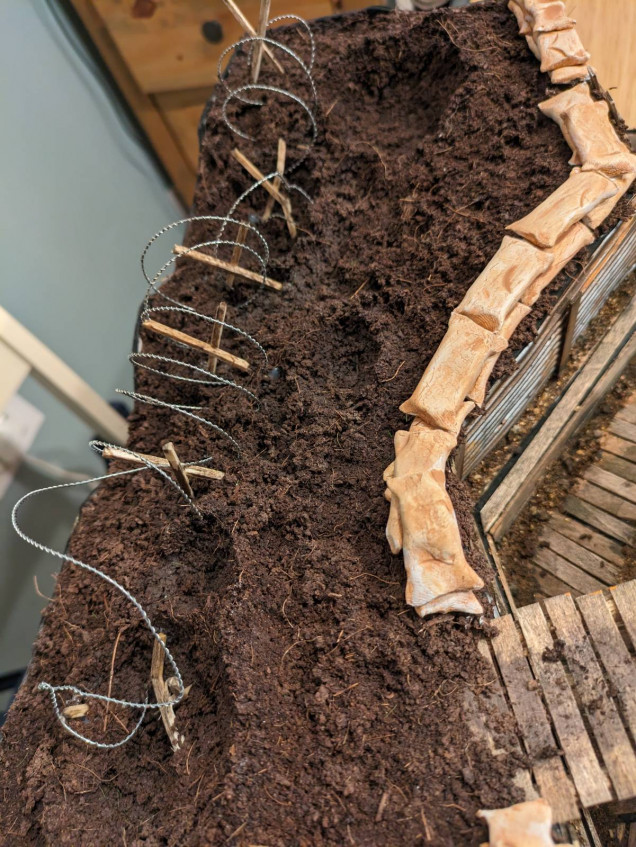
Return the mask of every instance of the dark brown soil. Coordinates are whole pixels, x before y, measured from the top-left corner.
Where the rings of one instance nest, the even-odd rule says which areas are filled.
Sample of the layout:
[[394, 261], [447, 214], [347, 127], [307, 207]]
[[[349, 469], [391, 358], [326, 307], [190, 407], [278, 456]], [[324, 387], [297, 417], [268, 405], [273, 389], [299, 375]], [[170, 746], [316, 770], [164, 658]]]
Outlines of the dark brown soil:
[[[239, 285], [225, 293], [222, 278], [193, 263], [181, 264], [168, 287], [173, 295], [211, 315], [222, 295], [230, 300], [230, 319], [260, 339], [270, 358], [248, 381], [261, 400], [255, 405], [230, 390], [194, 389], [138, 372], [139, 391], [205, 407], [209, 416], [241, 442], [241, 460], [207, 429], [167, 410], [137, 405], [131, 419], [131, 445], [153, 453], [170, 436], [185, 461], [215, 452], [215, 465], [228, 471], [224, 483], [195, 483], [203, 520], [198, 522], [159, 478], [148, 473], [107, 481], [85, 505], [70, 544], [71, 554], [102, 567], [136, 595], [168, 638], [191, 695], [177, 710], [177, 724], [186, 737], [185, 751], [174, 757], [155, 714], [129, 744], [112, 752], [91, 750], [63, 732], [38, 684], [43, 679], [106, 692], [113, 661], [112, 695], [143, 699], [149, 672], [150, 640], [130, 608], [94, 577], [65, 565], [44, 619], [28, 675], [6, 722], [0, 757], [3, 830], [6, 845], [339, 845], [478, 845], [486, 835], [474, 812], [519, 799], [511, 784], [516, 756], [493, 756], [488, 745], [472, 737], [462, 704], [468, 692], [487, 694], [493, 676], [475, 652], [481, 623], [455, 615], [421, 621], [404, 604], [404, 568], [385, 543], [382, 471], [392, 458], [392, 434], [405, 423], [397, 408], [409, 394], [444, 333], [450, 312], [499, 245], [504, 225], [529, 211], [568, 176], [569, 151], [557, 127], [536, 109], [547, 83], [502, 3], [413, 15], [362, 13], [316, 25], [320, 139], [294, 177], [315, 202], [294, 201], [301, 237], [292, 245], [279, 219], [264, 227], [272, 250], [270, 275], [286, 283], [283, 295]], [[204, 128], [196, 210], [224, 214], [249, 181], [228, 153], [237, 141], [219, 120], [219, 105], [213, 101]], [[276, 106], [235, 116], [261, 143], [239, 145], [265, 170], [274, 167], [276, 134], [284, 131], [294, 152], [304, 125], [289, 106]], [[473, 536], [470, 498], [460, 481], [448, 478], [469, 561], [489, 582], [492, 577]], [[94, 705], [82, 729], [102, 741], [120, 739], [136, 715], [115, 709], [104, 732], [104, 714]], [[515, 337], [516, 346], [525, 343], [552, 300], [548, 293]], [[511, 750], [510, 727], [492, 724], [499, 748]], [[174, 356], [172, 345], [144, 336], [144, 349]], [[302, 92], [301, 76], [291, 68], [285, 84]], [[201, 323], [183, 321], [183, 328], [201, 335]], [[498, 372], [512, 366], [506, 354]]]

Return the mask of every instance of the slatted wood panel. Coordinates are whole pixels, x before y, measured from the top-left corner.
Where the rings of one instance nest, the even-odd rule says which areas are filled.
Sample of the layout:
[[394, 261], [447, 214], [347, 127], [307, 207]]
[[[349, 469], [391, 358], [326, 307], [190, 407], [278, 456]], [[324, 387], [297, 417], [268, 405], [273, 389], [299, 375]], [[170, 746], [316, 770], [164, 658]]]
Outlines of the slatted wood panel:
[[614, 801], [623, 801], [636, 799], [636, 753], [633, 742], [636, 726], [636, 661], [634, 657], [636, 638], [636, 580], [604, 592], [597, 592], [575, 598], [568, 594], [550, 598], [543, 606], [537, 603], [517, 610], [517, 622], [510, 614], [497, 621], [491, 644], [539, 791], [553, 806], [555, 819], [562, 822], [578, 817], [577, 804], [586, 809]]
[[558, 513], [553, 513], [542, 532], [532, 562], [539, 587], [536, 599], [569, 591], [576, 596], [619, 583], [624, 579], [624, 565], [627, 555], [631, 558], [636, 540], [636, 443], [632, 440], [636, 435], [636, 395], [633, 395], [616, 415], [602, 441], [603, 450], [598, 461], [584, 471], [582, 478], [575, 480]]

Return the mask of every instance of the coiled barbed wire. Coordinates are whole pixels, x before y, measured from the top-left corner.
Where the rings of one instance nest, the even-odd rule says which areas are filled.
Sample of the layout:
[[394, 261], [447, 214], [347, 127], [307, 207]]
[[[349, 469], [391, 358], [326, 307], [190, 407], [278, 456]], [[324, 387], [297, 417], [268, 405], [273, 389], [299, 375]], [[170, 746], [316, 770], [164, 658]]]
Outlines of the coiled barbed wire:
[[[64, 552], [58, 551], [30, 537], [18, 524], [19, 512], [26, 501], [45, 493], [83, 485], [93, 486], [102, 481], [149, 471], [156, 473], [182, 497], [197, 516], [202, 514], [195, 502], [167, 472], [147, 456], [132, 449], [93, 439], [90, 448], [101, 454], [109, 447], [128, 454], [139, 466], [86, 479], [44, 487], [28, 493], [18, 500], [12, 511], [12, 526], [22, 539], [42, 552], [75, 565], [108, 583], [136, 609], [170, 667], [177, 682], [177, 691], [168, 701], [156, 702], [127, 700], [91, 692], [74, 685], [54, 685], [45, 681], [39, 683], [39, 689], [49, 693], [57, 720], [70, 734], [89, 745], [102, 749], [112, 749], [126, 744], [138, 731], [148, 710], [177, 705], [185, 695], [183, 679], [174, 657], [141, 604], [130, 591], [105, 572]], [[250, 100], [246, 95], [250, 92], [267, 92], [290, 99], [302, 108], [308, 117], [311, 131], [311, 145], [316, 142], [318, 131], [315, 109], [318, 101], [312, 70], [315, 58], [315, 43], [309, 25], [297, 15], [281, 15], [269, 21], [268, 26], [286, 20], [294, 21], [305, 28], [310, 40], [310, 58], [308, 64], [292, 49], [273, 38], [256, 36], [241, 39], [224, 50], [219, 60], [219, 79], [228, 93], [222, 107], [222, 118], [230, 130], [241, 138], [253, 140], [230, 122], [226, 112], [234, 99], [248, 105], [263, 106], [265, 101]], [[215, 222], [219, 225], [216, 237], [186, 248], [180, 256], [211, 246], [217, 255], [219, 248], [240, 247], [258, 262], [264, 284], [267, 278], [270, 250], [267, 240], [251, 222], [234, 217], [241, 204], [267, 181], [277, 178], [289, 196], [293, 191], [312, 203], [306, 191], [288, 180], [286, 175], [276, 170], [257, 180], [240, 195], [225, 216], [201, 215], [184, 218], [167, 225], [152, 236], [141, 254], [141, 267], [147, 286], [140, 316], [142, 321], [154, 315], [184, 315], [188, 318], [219, 326], [254, 346], [266, 364], [268, 356], [261, 344], [250, 334], [226, 321], [203, 314], [169, 296], [161, 287], [166, 271], [173, 267], [179, 256], [171, 256], [152, 277], [147, 272], [146, 259], [152, 245], [169, 232], [184, 224]], [[230, 90], [222, 65], [226, 55], [243, 45], [253, 45], [259, 41], [278, 50], [295, 61], [307, 77], [312, 94], [312, 107], [301, 97], [283, 88], [260, 83], [249, 83]], [[140, 717], [124, 738], [112, 743], [96, 741], [70, 726], [60, 708], [62, 694], [139, 711]], [[241, 392], [258, 403], [257, 396], [243, 385], [184, 359], [149, 353], [138, 348], [128, 356], [131, 365], [167, 379], [203, 386], [224, 386]], [[222, 437], [240, 454], [240, 446], [236, 439], [217, 424], [200, 414], [203, 407], [171, 402], [135, 391], [116, 389], [118, 393], [139, 403], [169, 409], [205, 425]], [[229, 226], [244, 227], [258, 247], [224, 236]], [[181, 463], [184, 467], [209, 464], [215, 456], [206, 456]], [[286, 174], [292, 173], [306, 157], [306, 151], [303, 156], [285, 167]], [[156, 296], [170, 305], [157, 305], [150, 301]]]

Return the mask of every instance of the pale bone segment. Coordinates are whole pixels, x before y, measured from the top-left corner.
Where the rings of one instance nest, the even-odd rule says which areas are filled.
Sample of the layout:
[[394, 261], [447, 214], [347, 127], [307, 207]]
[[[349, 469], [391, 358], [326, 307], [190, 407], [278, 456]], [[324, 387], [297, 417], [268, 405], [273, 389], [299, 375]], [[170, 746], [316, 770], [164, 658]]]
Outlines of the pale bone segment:
[[404, 564], [407, 575], [406, 602], [410, 605], [419, 607], [450, 594], [470, 592], [483, 587], [483, 582], [468, 564], [463, 552], [457, 519], [443, 481], [438, 480], [431, 472], [400, 477], [388, 478], [387, 484], [391, 492], [391, 503], [395, 499], [402, 530], [402, 541]]
[[538, 60], [541, 60], [541, 56], [537, 45], [532, 34], [526, 36], [526, 40], [529, 48], [534, 55]]
[[561, 67], [586, 64], [590, 57], [589, 53], [585, 50], [575, 29], [567, 29], [553, 32], [535, 33], [534, 38], [540, 55], [541, 65], [540, 70], [545, 73]]
[[531, 34], [532, 30], [529, 23], [526, 19], [525, 10], [521, 5], [513, 0], [509, 0], [507, 6], [509, 10], [513, 12], [517, 20], [520, 35], [526, 35]]
[[618, 188], [607, 176], [591, 171], [584, 171], [575, 167], [566, 181], [531, 212], [523, 218], [505, 227], [540, 247], [551, 248], [568, 229], [587, 215], [602, 202], [618, 193]]
[[[485, 400], [488, 383], [498, 356], [492, 356], [484, 365], [477, 379], [473, 388], [469, 394], [469, 399], [475, 402], [477, 406], [481, 407]], [[501, 334], [507, 341], [511, 338], [514, 332], [523, 319], [531, 312], [531, 307], [522, 303], [517, 303], [507, 316], [505, 321], [501, 330]]]
[[618, 177], [628, 173], [636, 173], [636, 157], [619, 138], [610, 120], [608, 104], [604, 101], [574, 103], [564, 114], [564, 121], [569, 136], [583, 170], [598, 171], [610, 177]]
[[[489, 847], [555, 847], [551, 832], [552, 824], [552, 811], [548, 802], [543, 799], [536, 799], [517, 804], [504, 809], [488, 810], [481, 810], [477, 812], [477, 816], [486, 820], [489, 830]], [[563, 845], [563, 847], [572, 847], [572, 845]]]
[[[457, 443], [457, 435], [427, 426], [417, 418], [412, 423], [410, 431], [401, 430], [396, 432], [394, 438], [395, 459], [384, 472], [384, 479], [387, 483], [390, 478], [406, 476], [428, 472], [434, 472], [443, 483], [445, 466], [450, 453]], [[385, 494], [391, 505], [386, 534], [392, 553], [397, 555], [403, 547], [402, 530], [397, 510], [397, 504], [391, 496], [391, 490], [387, 487]]]
[[454, 312], [451, 316], [446, 334], [430, 361], [412, 396], [399, 408], [403, 413], [417, 415], [427, 424], [451, 432], [458, 432], [467, 412], [465, 401], [487, 359], [506, 348], [507, 342], [499, 335], [485, 329], [466, 316]]
[[521, 298], [521, 303], [530, 306], [534, 305], [545, 288], [580, 250], [594, 241], [594, 235], [586, 225], [580, 222], [573, 225], [559, 240], [548, 253], [554, 258], [548, 271], [535, 279]]
[[401, 431], [396, 433], [394, 441], [396, 457], [384, 473], [390, 510], [386, 533], [393, 554], [403, 549], [405, 567], [407, 574], [406, 603], [415, 606], [419, 616], [435, 613], [454, 612], [481, 614], [483, 610], [473, 591], [483, 587], [483, 582], [465, 560], [456, 517], [445, 487], [445, 466], [451, 451], [457, 444], [457, 435], [432, 428], [416, 417], [409, 432]]
[[588, 83], [581, 83], [554, 96], [540, 103], [539, 108], [544, 115], [557, 123], [573, 154], [569, 163], [573, 165], [581, 163], [577, 150], [571, 137], [564, 117], [572, 106], [581, 103], [594, 103], [590, 94]]
[[597, 227], [607, 218], [618, 202], [627, 191], [636, 177], [636, 173], [627, 173], [612, 180], [617, 188], [617, 192], [614, 196], [600, 204], [587, 215], [583, 219], [586, 224], [593, 229]]
[[589, 77], [591, 68], [586, 65], [575, 66], [556, 68], [550, 72], [550, 79], [553, 84], [558, 85], [563, 85], [568, 84], [577, 80], [583, 80]]
[[504, 236], [499, 249], [469, 289], [455, 312], [470, 318], [485, 329], [494, 332], [500, 332], [508, 315], [534, 280], [548, 270], [553, 260], [551, 254], [544, 252], [526, 241], [508, 236]]
[[531, 27], [534, 34], [572, 29], [576, 23], [572, 18], [568, 17], [564, 3], [559, 0], [551, 0], [551, 2], [534, 2], [534, 0], [525, 0], [524, 4], [525, 8], [525, 17]]

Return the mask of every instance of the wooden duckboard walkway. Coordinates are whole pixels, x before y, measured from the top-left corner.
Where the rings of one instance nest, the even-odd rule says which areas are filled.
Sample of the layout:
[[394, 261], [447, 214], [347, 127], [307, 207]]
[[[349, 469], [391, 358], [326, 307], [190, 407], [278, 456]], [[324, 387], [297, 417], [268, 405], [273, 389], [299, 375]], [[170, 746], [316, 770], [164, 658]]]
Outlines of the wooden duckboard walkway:
[[552, 515], [541, 534], [533, 560], [539, 585], [539, 597], [568, 592], [576, 596], [617, 584], [623, 577], [623, 564], [628, 555], [634, 555], [633, 545], [636, 539], [636, 393], [616, 414], [601, 442], [601, 453], [597, 461], [585, 470], [582, 477], [575, 481], [559, 512]]
[[633, 801], [636, 797], [636, 664], [634, 649], [636, 642], [636, 584], [636, 580], [604, 590], [573, 598], [571, 593], [553, 597], [545, 601], [517, 609], [516, 616], [507, 615], [497, 620], [490, 644], [508, 702], [516, 720], [523, 746], [530, 760], [532, 773], [539, 794], [551, 803], [555, 822], [573, 821], [580, 816], [579, 808], [587, 809], [605, 803]]

